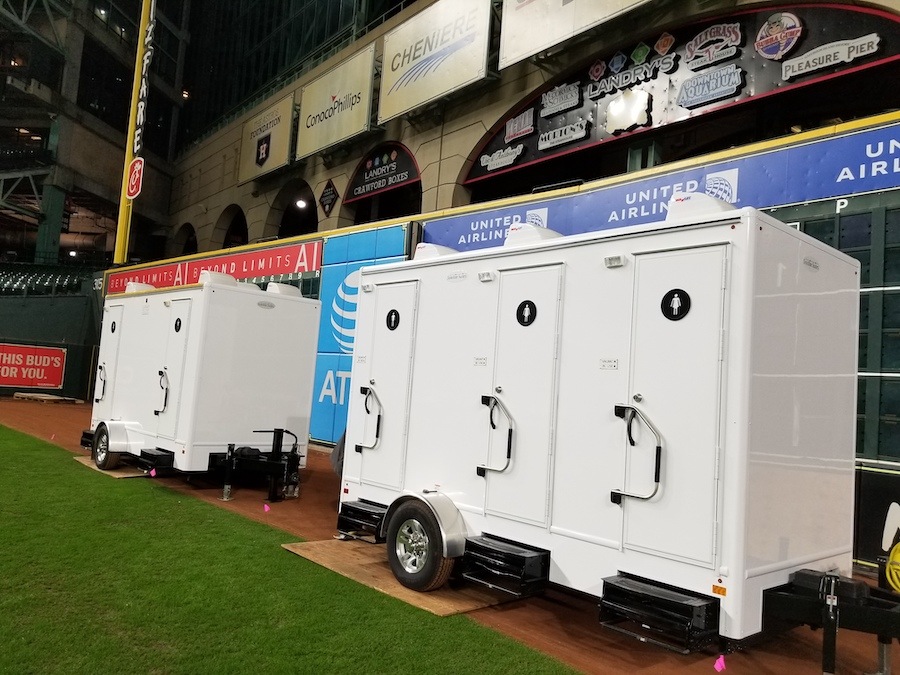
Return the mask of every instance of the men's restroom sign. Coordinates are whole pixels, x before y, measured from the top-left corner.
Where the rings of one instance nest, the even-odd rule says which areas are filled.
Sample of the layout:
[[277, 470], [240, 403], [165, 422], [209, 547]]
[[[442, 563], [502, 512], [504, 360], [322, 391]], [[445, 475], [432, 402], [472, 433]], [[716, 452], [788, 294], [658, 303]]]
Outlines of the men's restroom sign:
[[386, 319], [386, 324], [388, 329], [392, 331], [396, 329], [399, 325], [400, 321], [400, 316], [399, 311], [395, 309], [391, 309], [387, 314]]
[[666, 319], [673, 321], [677, 321], [682, 319], [689, 313], [691, 306], [691, 299], [687, 292], [681, 289], [673, 289], [664, 295], [661, 304], [661, 310]]
[[535, 303], [529, 300], [525, 300], [518, 305], [516, 316], [519, 324], [526, 327], [531, 325], [535, 321], [537, 312]]

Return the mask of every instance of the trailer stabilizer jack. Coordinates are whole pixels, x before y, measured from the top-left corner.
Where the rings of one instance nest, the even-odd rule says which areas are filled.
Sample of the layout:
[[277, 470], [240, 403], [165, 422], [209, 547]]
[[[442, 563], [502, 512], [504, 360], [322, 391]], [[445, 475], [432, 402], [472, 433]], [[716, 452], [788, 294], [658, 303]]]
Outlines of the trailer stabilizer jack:
[[900, 639], [900, 596], [882, 589], [868, 587], [865, 583], [837, 575], [809, 570], [799, 570], [791, 575], [790, 583], [764, 591], [763, 608], [764, 622], [787, 621], [823, 629], [822, 671], [827, 674], [835, 672], [838, 627], [875, 634], [878, 638], [880, 675], [889, 675], [890, 669], [889, 649], [893, 639]]

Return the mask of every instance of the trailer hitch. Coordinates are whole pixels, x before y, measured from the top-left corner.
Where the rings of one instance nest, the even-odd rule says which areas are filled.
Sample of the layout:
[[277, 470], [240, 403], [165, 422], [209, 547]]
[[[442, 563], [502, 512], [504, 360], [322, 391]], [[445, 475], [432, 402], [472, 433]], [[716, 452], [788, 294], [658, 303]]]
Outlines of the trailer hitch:
[[662, 448], [662, 437], [658, 430], [643, 413], [634, 406], [626, 405], [616, 405], [613, 410], [616, 416], [626, 421], [626, 432], [629, 444], [635, 447], [635, 443], [632, 433], [632, 427], [635, 417], [639, 418], [652, 432], [656, 440], [654, 478], [654, 487], [651, 493], [646, 495], [641, 495], [618, 490], [611, 491], [611, 501], [616, 504], [621, 504], [623, 497], [627, 497], [645, 501], [651, 499], [657, 494], [660, 484]]
[[359, 444], [355, 444], [355, 451], [361, 454], [364, 449], [374, 449], [378, 444], [380, 440], [380, 433], [382, 421], [383, 406], [373, 387], [368, 387], [364, 386], [360, 388], [360, 394], [364, 395], [364, 407], [367, 415], [372, 413], [369, 402], [373, 398], [378, 407], [378, 414], [376, 420], [375, 437], [374, 441], [371, 445]]
[[502, 473], [508, 469], [511, 463], [513, 444], [515, 423], [513, 418], [506, 407], [497, 397], [491, 395], [481, 396], [481, 404], [489, 407], [489, 422], [492, 429], [496, 429], [497, 427], [494, 417], [494, 411], [499, 408], [508, 421], [506, 463], [502, 468], [494, 468], [481, 465], [476, 467], [477, 476], [484, 477], [487, 471]]

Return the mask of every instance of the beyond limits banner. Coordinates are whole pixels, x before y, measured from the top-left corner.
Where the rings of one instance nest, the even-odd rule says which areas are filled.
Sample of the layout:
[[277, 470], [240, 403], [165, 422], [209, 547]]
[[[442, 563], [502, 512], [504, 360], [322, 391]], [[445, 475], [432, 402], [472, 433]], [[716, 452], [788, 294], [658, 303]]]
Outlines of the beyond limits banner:
[[566, 235], [638, 225], [665, 220], [669, 198], [677, 192], [703, 192], [739, 207], [771, 208], [900, 187], [900, 124], [852, 133], [842, 136], [659, 175], [553, 199], [533, 201], [497, 209], [425, 221], [424, 241], [464, 251], [502, 245], [510, 224], [528, 222], [552, 229]]

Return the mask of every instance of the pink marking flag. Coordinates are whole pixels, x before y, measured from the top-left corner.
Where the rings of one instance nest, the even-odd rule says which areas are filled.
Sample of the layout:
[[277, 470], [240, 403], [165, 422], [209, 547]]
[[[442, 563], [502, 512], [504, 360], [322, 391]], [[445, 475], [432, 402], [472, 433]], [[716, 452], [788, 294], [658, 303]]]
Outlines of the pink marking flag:
[[149, 474], [151, 477], [155, 477], [156, 476], [156, 472], [155, 467], [153, 470], [152, 468]]
[[269, 512], [270, 510], [270, 508], [268, 504], [264, 504], [264, 510], [265, 512]]
[[714, 667], [717, 672], [721, 672], [726, 670], [725, 660], [724, 655], [720, 655], [716, 661]]

